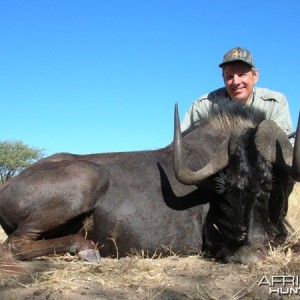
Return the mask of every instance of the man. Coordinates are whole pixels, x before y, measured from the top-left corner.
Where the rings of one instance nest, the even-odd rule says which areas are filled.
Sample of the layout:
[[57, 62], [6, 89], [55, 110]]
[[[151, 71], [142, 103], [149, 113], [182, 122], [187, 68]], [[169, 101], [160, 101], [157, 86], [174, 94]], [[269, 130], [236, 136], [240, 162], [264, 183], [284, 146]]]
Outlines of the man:
[[274, 121], [289, 135], [293, 132], [291, 118], [286, 97], [282, 94], [268, 89], [255, 87], [254, 86], [258, 80], [259, 74], [251, 54], [248, 50], [238, 47], [236, 47], [225, 54], [222, 62], [219, 66], [222, 70], [222, 74], [225, 86], [224, 87], [211, 92], [199, 98], [194, 102], [189, 110], [185, 115], [181, 126], [182, 132], [193, 126], [197, 126], [200, 120], [208, 114], [209, 109], [213, 106], [226, 99], [229, 101], [235, 100], [262, 110], [266, 113], [266, 118]]
[[[267, 119], [272, 120], [288, 135], [292, 135], [292, 125], [291, 118], [286, 97], [282, 94], [268, 89], [262, 88], [254, 87], [259, 78], [259, 74], [251, 54], [248, 50], [237, 47], [225, 53], [222, 63], [218, 66], [222, 69], [222, 74], [225, 87], [213, 91], [197, 99], [192, 105], [186, 114], [181, 125], [181, 130], [184, 131], [198, 125], [203, 117], [207, 116], [211, 108], [230, 101], [239, 101], [245, 105], [252, 106], [265, 112]], [[275, 188], [270, 195], [273, 207], [269, 214], [269, 218], [276, 221], [278, 233], [277, 239], [285, 239], [288, 234], [283, 221], [286, 215], [288, 206], [288, 198], [293, 188], [294, 182], [290, 177], [285, 177], [273, 183]], [[292, 146], [294, 141], [290, 139]]]

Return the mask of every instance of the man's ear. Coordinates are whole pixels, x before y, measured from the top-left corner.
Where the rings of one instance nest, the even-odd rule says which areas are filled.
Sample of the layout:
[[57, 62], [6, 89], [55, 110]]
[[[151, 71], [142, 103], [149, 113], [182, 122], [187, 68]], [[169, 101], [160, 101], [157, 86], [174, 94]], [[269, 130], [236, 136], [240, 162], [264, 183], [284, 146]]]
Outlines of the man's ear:
[[257, 69], [254, 73], [254, 83], [258, 83], [257, 82], [259, 78], [259, 72]]

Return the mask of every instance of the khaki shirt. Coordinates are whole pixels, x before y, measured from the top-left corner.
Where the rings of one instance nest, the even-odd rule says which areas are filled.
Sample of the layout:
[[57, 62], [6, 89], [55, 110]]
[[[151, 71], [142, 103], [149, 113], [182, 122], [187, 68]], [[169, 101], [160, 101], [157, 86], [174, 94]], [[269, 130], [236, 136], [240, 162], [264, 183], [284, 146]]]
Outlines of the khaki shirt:
[[[279, 127], [283, 129], [283, 130], [287, 135], [293, 133], [292, 123], [287, 100], [285, 96], [281, 93], [264, 88], [259, 88], [255, 87], [254, 90], [254, 96], [252, 102], [246, 104], [259, 109], [265, 112], [267, 119], [272, 120], [277, 123]], [[228, 100], [231, 100], [229, 96], [224, 87], [217, 90], [211, 92], [197, 99], [192, 105], [185, 115], [182, 123], [181, 124], [181, 130], [183, 131], [187, 130], [190, 126], [196, 126], [200, 119], [208, 115], [208, 113], [211, 107], [217, 105], [220, 100], [224, 100], [224, 98], [228, 98]]]

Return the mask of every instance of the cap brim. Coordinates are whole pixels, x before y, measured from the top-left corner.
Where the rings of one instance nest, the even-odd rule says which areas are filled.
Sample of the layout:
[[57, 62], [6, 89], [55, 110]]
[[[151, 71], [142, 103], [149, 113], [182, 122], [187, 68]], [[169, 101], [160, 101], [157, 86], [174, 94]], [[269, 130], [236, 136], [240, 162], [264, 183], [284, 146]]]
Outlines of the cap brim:
[[221, 68], [225, 65], [233, 64], [233, 63], [237, 62], [241, 62], [246, 64], [250, 66], [250, 67], [254, 67], [255, 69], [255, 66], [251, 64], [250, 64], [247, 62], [241, 59], [235, 59], [237, 60], [233, 60], [226, 62], [222, 62], [224, 63], [219, 64], [220, 69]]

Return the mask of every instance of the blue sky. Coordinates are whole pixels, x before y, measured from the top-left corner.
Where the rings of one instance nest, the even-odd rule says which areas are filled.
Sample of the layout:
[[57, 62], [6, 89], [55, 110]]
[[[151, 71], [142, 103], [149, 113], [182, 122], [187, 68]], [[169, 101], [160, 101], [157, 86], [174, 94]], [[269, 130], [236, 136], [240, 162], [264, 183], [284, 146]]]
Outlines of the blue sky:
[[294, 128], [299, 113], [300, 59], [300, 0], [283, 1], [275, 0], [264, 1], [176, 0], [112, 0], [108, 1], [96, 0], [0, 0], [0, 62], [1, 140], [21, 140], [29, 146], [43, 148], [48, 155], [57, 152], [87, 153], [144, 150], [161, 148], [172, 141], [174, 104], [178, 101], [181, 119], [196, 98], [205, 93], [222, 86], [221, 70], [217, 67], [226, 51], [236, 46], [242, 46], [252, 51], [260, 73], [260, 78], [257, 86], [270, 88], [284, 93], [288, 97]]

